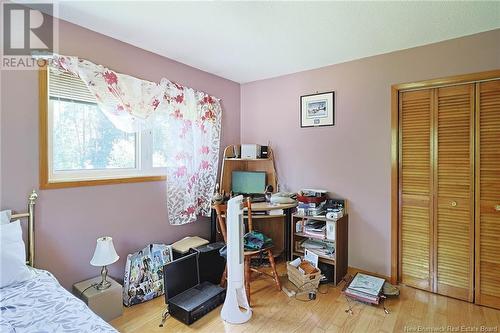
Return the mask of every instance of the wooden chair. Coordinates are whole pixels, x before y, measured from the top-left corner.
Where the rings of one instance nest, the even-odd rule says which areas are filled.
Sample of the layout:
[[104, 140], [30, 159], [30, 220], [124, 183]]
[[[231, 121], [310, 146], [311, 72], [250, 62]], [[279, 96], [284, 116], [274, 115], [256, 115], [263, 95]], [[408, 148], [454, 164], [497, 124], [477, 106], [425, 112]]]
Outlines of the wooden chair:
[[[249, 304], [250, 302], [250, 287], [251, 271], [261, 274], [271, 277], [274, 281], [278, 290], [281, 290], [281, 284], [276, 270], [276, 266], [272, 252], [272, 245], [259, 250], [251, 251], [244, 250], [244, 260], [245, 288]], [[227, 230], [225, 221], [227, 210], [227, 205], [223, 204], [218, 204], [214, 206], [217, 213], [217, 219], [219, 228], [225, 242], [227, 243]], [[255, 268], [252, 268], [250, 264], [252, 258], [260, 257], [262, 255], [268, 258], [272, 269], [272, 275], [268, 273]], [[253, 231], [251, 203], [251, 199], [249, 197], [244, 203], [244, 207], [247, 208], [248, 218], [248, 232]], [[226, 281], [227, 273], [227, 266], [226, 266], [220, 283], [223, 287]]]

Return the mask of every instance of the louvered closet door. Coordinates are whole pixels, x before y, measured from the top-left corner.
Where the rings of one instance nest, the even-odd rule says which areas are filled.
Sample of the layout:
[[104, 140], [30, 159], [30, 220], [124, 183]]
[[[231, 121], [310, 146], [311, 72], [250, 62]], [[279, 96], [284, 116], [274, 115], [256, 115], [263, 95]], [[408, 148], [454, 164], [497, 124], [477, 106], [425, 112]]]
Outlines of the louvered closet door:
[[400, 92], [400, 112], [399, 116], [400, 128], [400, 160], [399, 164], [400, 204], [399, 216], [400, 226], [400, 278], [404, 284], [431, 291], [431, 234], [432, 208], [431, 141], [432, 103], [430, 90]]
[[477, 83], [476, 138], [476, 303], [500, 308], [500, 80]]
[[435, 289], [437, 293], [469, 301], [473, 301], [474, 245], [474, 84], [435, 88], [435, 102], [434, 113], [436, 134], [434, 138], [434, 147], [436, 147], [434, 181], [436, 187], [435, 206], [435, 228], [436, 254]]

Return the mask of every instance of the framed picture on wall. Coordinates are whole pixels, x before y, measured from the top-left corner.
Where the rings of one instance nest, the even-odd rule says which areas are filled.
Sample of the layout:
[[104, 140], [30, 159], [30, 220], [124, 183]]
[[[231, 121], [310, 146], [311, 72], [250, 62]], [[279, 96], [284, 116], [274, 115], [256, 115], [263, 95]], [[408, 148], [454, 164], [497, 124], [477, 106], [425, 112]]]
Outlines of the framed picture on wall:
[[319, 93], [308, 95], [300, 96], [300, 123], [301, 127], [333, 126], [335, 123], [334, 110], [335, 112], [334, 97], [334, 91], [331, 92]]

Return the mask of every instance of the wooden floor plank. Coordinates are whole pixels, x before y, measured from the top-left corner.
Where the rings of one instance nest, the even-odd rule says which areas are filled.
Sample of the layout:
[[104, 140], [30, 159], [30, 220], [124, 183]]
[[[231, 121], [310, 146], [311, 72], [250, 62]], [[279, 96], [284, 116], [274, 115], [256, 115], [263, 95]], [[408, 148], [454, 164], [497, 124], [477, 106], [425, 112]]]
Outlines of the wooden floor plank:
[[[308, 333], [343, 332], [379, 332], [383, 333], [398, 332], [410, 332], [411, 328], [453, 326], [476, 326], [497, 327], [496, 332], [500, 331], [500, 310], [493, 309], [403, 286], [400, 286], [401, 293], [399, 297], [386, 300], [386, 306], [391, 313], [385, 314], [382, 307], [375, 307], [355, 302], [348, 302], [342, 292], [342, 284], [338, 286], [322, 286], [323, 294], [318, 293], [316, 300], [305, 302], [287, 296], [282, 292], [277, 291], [272, 280], [261, 276], [251, 283], [253, 316], [250, 321], [242, 325], [231, 325], [221, 321], [219, 307], [190, 326], [185, 325], [172, 317], [167, 320], [164, 327], [160, 328], [161, 314], [165, 307], [163, 296], [143, 304], [133, 306], [124, 310], [124, 314], [110, 323], [120, 332], [129, 333], [149, 332], [168, 333], [172, 332], [189, 333], [195, 332], [208, 333], [241, 333], [304, 332]], [[285, 268], [282, 263], [278, 268], [280, 274], [285, 274]], [[346, 312], [351, 303], [353, 315]]]

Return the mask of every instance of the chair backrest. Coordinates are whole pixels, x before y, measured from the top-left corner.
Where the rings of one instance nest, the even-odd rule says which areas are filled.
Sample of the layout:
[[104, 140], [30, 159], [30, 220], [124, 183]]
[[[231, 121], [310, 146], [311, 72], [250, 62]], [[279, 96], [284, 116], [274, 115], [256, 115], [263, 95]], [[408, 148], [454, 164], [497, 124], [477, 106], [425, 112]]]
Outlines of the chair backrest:
[[[214, 207], [217, 213], [217, 219], [220, 231], [222, 233], [224, 241], [227, 243], [227, 227], [226, 223], [227, 209], [227, 204], [216, 204]], [[253, 231], [252, 215], [251, 204], [251, 199], [249, 196], [243, 203], [243, 207], [247, 208], [248, 222], [248, 230], [249, 232]]]

